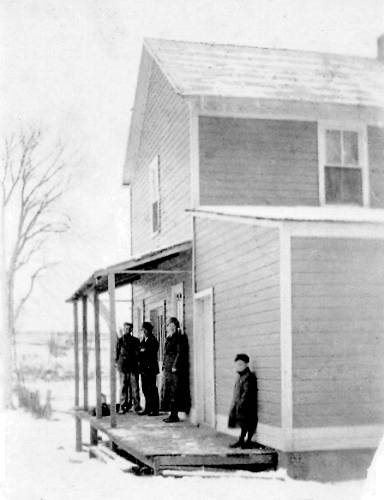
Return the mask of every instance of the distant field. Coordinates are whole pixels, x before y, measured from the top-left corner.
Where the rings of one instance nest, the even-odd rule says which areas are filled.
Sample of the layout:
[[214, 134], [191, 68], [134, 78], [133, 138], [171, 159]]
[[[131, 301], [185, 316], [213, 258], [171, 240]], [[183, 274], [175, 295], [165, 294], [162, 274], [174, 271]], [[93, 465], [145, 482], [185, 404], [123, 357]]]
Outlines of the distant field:
[[[30, 390], [39, 391], [42, 401], [46, 397], [47, 391], [51, 391], [53, 410], [67, 411], [74, 406], [74, 354], [73, 333], [63, 332], [23, 332], [17, 336], [16, 348], [18, 369], [23, 384]], [[102, 334], [101, 339], [102, 391], [109, 397], [109, 339], [107, 334]], [[95, 360], [93, 335], [89, 334], [88, 350], [89, 356], [89, 367], [88, 371], [89, 381], [89, 399], [90, 405], [95, 405]], [[82, 347], [80, 334], [80, 348], [79, 352], [80, 366], [80, 401], [82, 401]]]

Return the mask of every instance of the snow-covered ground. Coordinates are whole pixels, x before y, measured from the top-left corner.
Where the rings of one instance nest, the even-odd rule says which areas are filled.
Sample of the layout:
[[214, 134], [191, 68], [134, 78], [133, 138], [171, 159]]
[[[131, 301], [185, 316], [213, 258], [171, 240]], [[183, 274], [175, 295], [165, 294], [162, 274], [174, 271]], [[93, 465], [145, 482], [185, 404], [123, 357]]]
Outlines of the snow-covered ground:
[[246, 499], [281, 500], [285, 499], [300, 500], [356, 500], [361, 498], [364, 481], [353, 481], [331, 484], [322, 484], [313, 482], [295, 481], [285, 476], [283, 471], [263, 473], [259, 480], [256, 473], [253, 478], [238, 477], [231, 475], [214, 478], [184, 477], [186, 478], [140, 477], [122, 472], [98, 461], [89, 459], [87, 452], [75, 453], [74, 448], [74, 425], [73, 418], [67, 414], [55, 412], [50, 421], [35, 418], [21, 409], [5, 413], [6, 443], [6, 478], [0, 490], [6, 500], [49, 500], [118, 499], [129, 498], [150, 500], [181, 499], [212, 499], [229, 500]]
[[[53, 414], [51, 420], [37, 419], [22, 409], [0, 413], [0, 429], [5, 430], [5, 443], [0, 443], [0, 450], [6, 452], [0, 456], [5, 462], [5, 467], [0, 466], [0, 499], [13, 500], [91, 500], [106, 499], [111, 500], [129, 498], [137, 500], [207, 499], [230, 500], [252, 499], [273, 500], [360, 500], [364, 489], [364, 481], [353, 481], [325, 484], [292, 480], [282, 471], [250, 474], [246, 477], [240, 477], [242, 473], [228, 473], [215, 478], [189, 477], [178, 478], [155, 476], [136, 476], [130, 473], [124, 473], [114, 467], [89, 458], [87, 452], [75, 453], [74, 418], [66, 412], [73, 405], [73, 381], [65, 376], [63, 380], [49, 379], [41, 380], [34, 374], [26, 383], [29, 388], [40, 391], [42, 403], [48, 389], [52, 394]], [[68, 350], [67, 355], [42, 360], [40, 356], [47, 354], [46, 346], [36, 347], [35, 352], [30, 344], [24, 351], [24, 362], [26, 366], [61, 366], [56, 371], [65, 373], [72, 361], [72, 351]], [[83, 438], [87, 438], [87, 428], [84, 423]], [[90, 385], [90, 396], [94, 393], [93, 383]], [[381, 497], [368, 497], [377, 500]]]

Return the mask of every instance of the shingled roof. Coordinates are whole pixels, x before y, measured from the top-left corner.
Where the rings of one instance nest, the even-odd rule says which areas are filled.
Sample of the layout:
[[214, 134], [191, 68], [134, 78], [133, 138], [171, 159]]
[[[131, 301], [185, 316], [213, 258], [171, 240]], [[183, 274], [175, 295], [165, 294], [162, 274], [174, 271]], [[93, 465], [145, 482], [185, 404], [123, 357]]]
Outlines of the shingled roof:
[[376, 59], [305, 51], [285, 50], [234, 45], [173, 41], [161, 39], [145, 39], [145, 46], [167, 77], [177, 93], [186, 96], [214, 96], [282, 100], [380, 107], [384, 108], [384, 63]]

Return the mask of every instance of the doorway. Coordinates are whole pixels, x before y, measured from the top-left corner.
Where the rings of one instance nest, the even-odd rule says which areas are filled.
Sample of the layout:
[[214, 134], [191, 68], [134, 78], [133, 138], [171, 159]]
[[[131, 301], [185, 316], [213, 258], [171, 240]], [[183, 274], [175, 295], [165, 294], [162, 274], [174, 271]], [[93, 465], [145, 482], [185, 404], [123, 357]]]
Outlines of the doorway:
[[194, 367], [196, 418], [197, 423], [202, 423], [214, 428], [216, 426], [215, 415], [215, 380], [214, 330], [213, 295], [213, 288], [202, 291], [194, 294]]
[[152, 306], [150, 310], [150, 321], [153, 326], [153, 334], [157, 339], [159, 343], [159, 348], [158, 355], [160, 367], [161, 372], [164, 353], [164, 349], [166, 332], [166, 302], [165, 300]]

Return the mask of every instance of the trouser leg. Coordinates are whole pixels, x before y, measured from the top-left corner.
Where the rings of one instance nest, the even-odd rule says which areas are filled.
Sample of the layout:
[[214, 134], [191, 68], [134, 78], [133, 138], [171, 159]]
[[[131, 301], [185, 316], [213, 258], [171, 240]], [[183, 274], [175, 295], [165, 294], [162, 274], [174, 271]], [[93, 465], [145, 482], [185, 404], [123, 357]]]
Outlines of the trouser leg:
[[177, 417], [178, 415], [178, 377], [176, 374], [172, 374], [172, 378], [170, 400], [170, 410], [171, 416]]
[[126, 374], [127, 388], [127, 409], [130, 409], [132, 406], [132, 401], [133, 397], [132, 392], [131, 378], [131, 374], [129, 373]]
[[127, 374], [124, 372], [119, 372], [120, 382], [120, 407], [127, 407], [129, 406], [129, 402], [128, 385]]
[[130, 378], [131, 396], [131, 400], [133, 404], [136, 411], [140, 411], [140, 398], [139, 381], [139, 377], [138, 373], [130, 373]]
[[158, 389], [156, 383], [156, 375], [152, 375], [151, 378], [150, 386], [150, 390], [151, 396], [150, 395], [151, 403], [151, 411], [155, 413], [159, 413], [159, 394]]
[[244, 443], [245, 442], [245, 438], [247, 434], [248, 430], [248, 428], [247, 426], [243, 426], [241, 427], [241, 431], [238, 442]]
[[145, 393], [143, 387], [143, 391], [146, 399], [146, 404], [145, 408], [148, 413], [158, 413], [159, 409], [159, 397], [158, 390], [156, 384], [156, 375], [146, 375], [144, 380], [142, 376], [142, 384], [145, 380]]
[[241, 431], [241, 436], [243, 436], [242, 440], [244, 441], [246, 436], [247, 436], [246, 442], [249, 443], [251, 442], [256, 430], [257, 425], [257, 421], [256, 423], [248, 424], [242, 426]]
[[247, 442], [251, 442], [256, 430], [256, 426], [253, 425], [249, 427], [248, 430]]
[[150, 397], [148, 389], [149, 385], [148, 384], [148, 375], [142, 374], [141, 377], [141, 382], [142, 390], [144, 395], [145, 401], [145, 406], [144, 408], [145, 412], [149, 413], [151, 411], [150, 408]]

